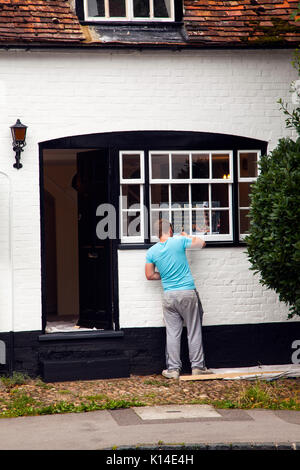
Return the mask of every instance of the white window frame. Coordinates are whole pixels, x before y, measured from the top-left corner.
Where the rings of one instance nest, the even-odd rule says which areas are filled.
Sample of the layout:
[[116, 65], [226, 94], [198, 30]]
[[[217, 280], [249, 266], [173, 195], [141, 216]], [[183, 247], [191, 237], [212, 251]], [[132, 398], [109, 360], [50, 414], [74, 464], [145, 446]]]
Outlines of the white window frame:
[[109, 17], [109, 0], [104, 0], [105, 4], [105, 17], [92, 17], [88, 15], [88, 0], [84, 0], [84, 17], [85, 21], [97, 22], [102, 21], [108, 21], [106, 22], [115, 21], [133, 21], [142, 22], [149, 21], [154, 22], [152, 21], [159, 22], [175, 22], [175, 3], [174, 5], [175, 0], [171, 0], [171, 12], [170, 17], [166, 18], [154, 17], [154, 0], [150, 0], [150, 17], [141, 17], [143, 18], [133, 16], [133, 0], [126, 0], [126, 17]]
[[[169, 196], [169, 200], [172, 205], [171, 196], [171, 184], [189, 184], [189, 204], [188, 208], [181, 208], [177, 210], [189, 211], [189, 221], [190, 229], [192, 226], [192, 210], [203, 211], [203, 208], [193, 208], [191, 205], [191, 185], [194, 183], [201, 183], [208, 184], [209, 192], [209, 209], [210, 220], [212, 220], [212, 212], [225, 210], [228, 211], [229, 219], [229, 234], [208, 234], [210, 235], [199, 234], [198, 236], [202, 237], [207, 241], [233, 241], [233, 234], [232, 213], [233, 209], [232, 198], [233, 172], [233, 150], [199, 150], [187, 151], [183, 150], [169, 151], [164, 150], [160, 151], [149, 151], [149, 177], [150, 193], [149, 197], [150, 205], [150, 240], [154, 242], [159, 239], [152, 234], [152, 212], [164, 212], [168, 213], [168, 218], [171, 223], [171, 212], [176, 210], [171, 208], [171, 205], [167, 208], [152, 208], [151, 193], [151, 184], [164, 184], [168, 185]], [[229, 164], [230, 178], [225, 180], [222, 178], [212, 178], [212, 154], [229, 154]], [[172, 166], [171, 155], [175, 155], [178, 154], [185, 154], [189, 155], [189, 178], [180, 179], [172, 178]], [[211, 184], [220, 184], [219, 183], [228, 184], [228, 208], [213, 209], [211, 203]], [[152, 178], [152, 165], [151, 159], [152, 155], [164, 155], [162, 154], [169, 155], [169, 178], [159, 179]], [[192, 154], [202, 154], [209, 155], [209, 178], [192, 178]]]
[[[257, 150], [253, 149], [255, 150], [238, 150], [237, 155], [238, 163], [237, 168], [238, 166], [238, 194], [239, 192], [239, 183], [252, 183], [256, 181], [259, 174], [260, 173], [259, 162], [261, 155], [261, 150]], [[256, 153], [257, 155], [257, 177], [241, 177], [240, 174], [240, 154], [244, 154], [242, 153]], [[239, 201], [239, 193], [238, 196], [238, 210], [239, 232], [239, 237], [240, 241], [243, 241], [248, 234], [246, 233], [241, 233], [240, 226], [240, 210], [249, 210], [250, 206], [248, 207], [240, 206]]]
[[[120, 151], [119, 154], [120, 182], [119, 218], [120, 228], [120, 237], [121, 243], [144, 243], [145, 237], [145, 219], [144, 196], [145, 171], [144, 168], [144, 152], [135, 150], [128, 150], [124, 151]], [[123, 208], [123, 199], [122, 186], [125, 185], [140, 185], [140, 208], [132, 209], [127, 208]], [[136, 178], [130, 179], [123, 178], [123, 155], [140, 155], [140, 178]], [[123, 212], [134, 215], [135, 214], [140, 213], [140, 222], [141, 236], [128, 236], [124, 235], [123, 230]]]

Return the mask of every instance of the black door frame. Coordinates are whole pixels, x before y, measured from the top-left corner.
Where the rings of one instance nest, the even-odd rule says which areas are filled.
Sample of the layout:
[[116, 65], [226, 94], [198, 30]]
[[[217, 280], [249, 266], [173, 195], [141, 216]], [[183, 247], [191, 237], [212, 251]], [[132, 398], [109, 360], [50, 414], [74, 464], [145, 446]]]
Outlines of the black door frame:
[[[45, 217], [44, 194], [45, 189], [44, 182], [44, 166], [43, 151], [46, 149], [68, 149], [72, 148], [80, 152], [86, 150], [97, 150], [97, 147], [88, 146], [84, 147], [80, 147], [54, 146], [48, 147], [47, 142], [39, 144], [39, 166], [40, 172], [39, 176], [40, 188], [40, 219], [41, 223], [40, 227], [41, 241], [41, 283], [42, 297], [41, 301], [42, 305], [42, 332], [45, 333], [45, 331], [47, 320], [46, 297], [46, 257], [45, 234]], [[119, 331], [119, 313], [118, 290], [118, 263], [117, 252], [119, 241], [119, 239], [109, 241], [111, 248], [110, 252], [111, 256], [110, 276], [111, 294], [112, 323], [114, 326], [114, 331]], [[109, 179], [108, 190], [110, 194], [110, 199], [116, 210], [117, 215], [119, 211], [119, 199], [115, 189], [118, 187], [119, 176], [118, 167], [115, 160], [114, 154], [119, 151], [109, 147], [108, 166]], [[116, 233], [119, 234], [119, 222], [117, 217], [117, 222]]]

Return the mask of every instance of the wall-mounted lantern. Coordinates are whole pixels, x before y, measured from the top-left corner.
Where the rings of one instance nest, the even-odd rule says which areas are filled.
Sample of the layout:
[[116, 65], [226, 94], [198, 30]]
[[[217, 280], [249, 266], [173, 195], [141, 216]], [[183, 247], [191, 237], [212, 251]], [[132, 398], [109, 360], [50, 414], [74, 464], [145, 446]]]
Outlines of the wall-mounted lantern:
[[13, 143], [13, 149], [16, 153], [15, 157], [16, 161], [16, 163], [12, 166], [15, 168], [19, 169], [23, 166], [20, 162], [21, 157], [21, 153], [26, 144], [26, 136], [27, 126], [23, 125], [20, 121], [21, 120], [17, 119], [16, 124], [10, 127], [12, 135]]

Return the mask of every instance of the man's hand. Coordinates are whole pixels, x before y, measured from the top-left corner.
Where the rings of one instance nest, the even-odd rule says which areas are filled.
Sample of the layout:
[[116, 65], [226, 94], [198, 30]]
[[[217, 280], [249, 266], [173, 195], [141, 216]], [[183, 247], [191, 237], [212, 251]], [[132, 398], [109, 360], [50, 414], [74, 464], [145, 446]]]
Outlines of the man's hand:
[[147, 280], [160, 280], [161, 278], [159, 272], [156, 272], [155, 269], [155, 265], [152, 263], [146, 263], [145, 268], [145, 273]]

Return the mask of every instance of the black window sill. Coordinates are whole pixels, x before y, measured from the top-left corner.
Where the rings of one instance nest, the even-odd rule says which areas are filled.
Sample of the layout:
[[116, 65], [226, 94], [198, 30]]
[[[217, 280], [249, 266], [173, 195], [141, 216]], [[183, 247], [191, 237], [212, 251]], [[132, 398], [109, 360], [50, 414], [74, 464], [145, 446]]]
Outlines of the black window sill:
[[65, 340], [91, 339], [98, 338], [120, 338], [124, 336], [124, 331], [119, 331], [107, 330], [102, 331], [92, 330], [94, 331], [74, 332], [66, 332], [48, 333], [38, 336], [38, 340], [42, 342]]
[[186, 39], [182, 22], [163, 22], [142, 21], [138, 22], [128, 21], [121, 21], [117, 22], [107, 21], [85, 21], [80, 23], [93, 28], [94, 32], [99, 39], [105, 41], [105, 43], [144, 44], [186, 44]]
[[[118, 249], [121, 250], [136, 250], [141, 249], [143, 250], [148, 249], [154, 245], [156, 244], [154, 243], [124, 243], [118, 245]], [[230, 248], [235, 247], [245, 247], [248, 245], [244, 242], [240, 242], [236, 243], [232, 242], [209, 242], [209, 240], [206, 244], [205, 248], [222, 248], [226, 247]]]

